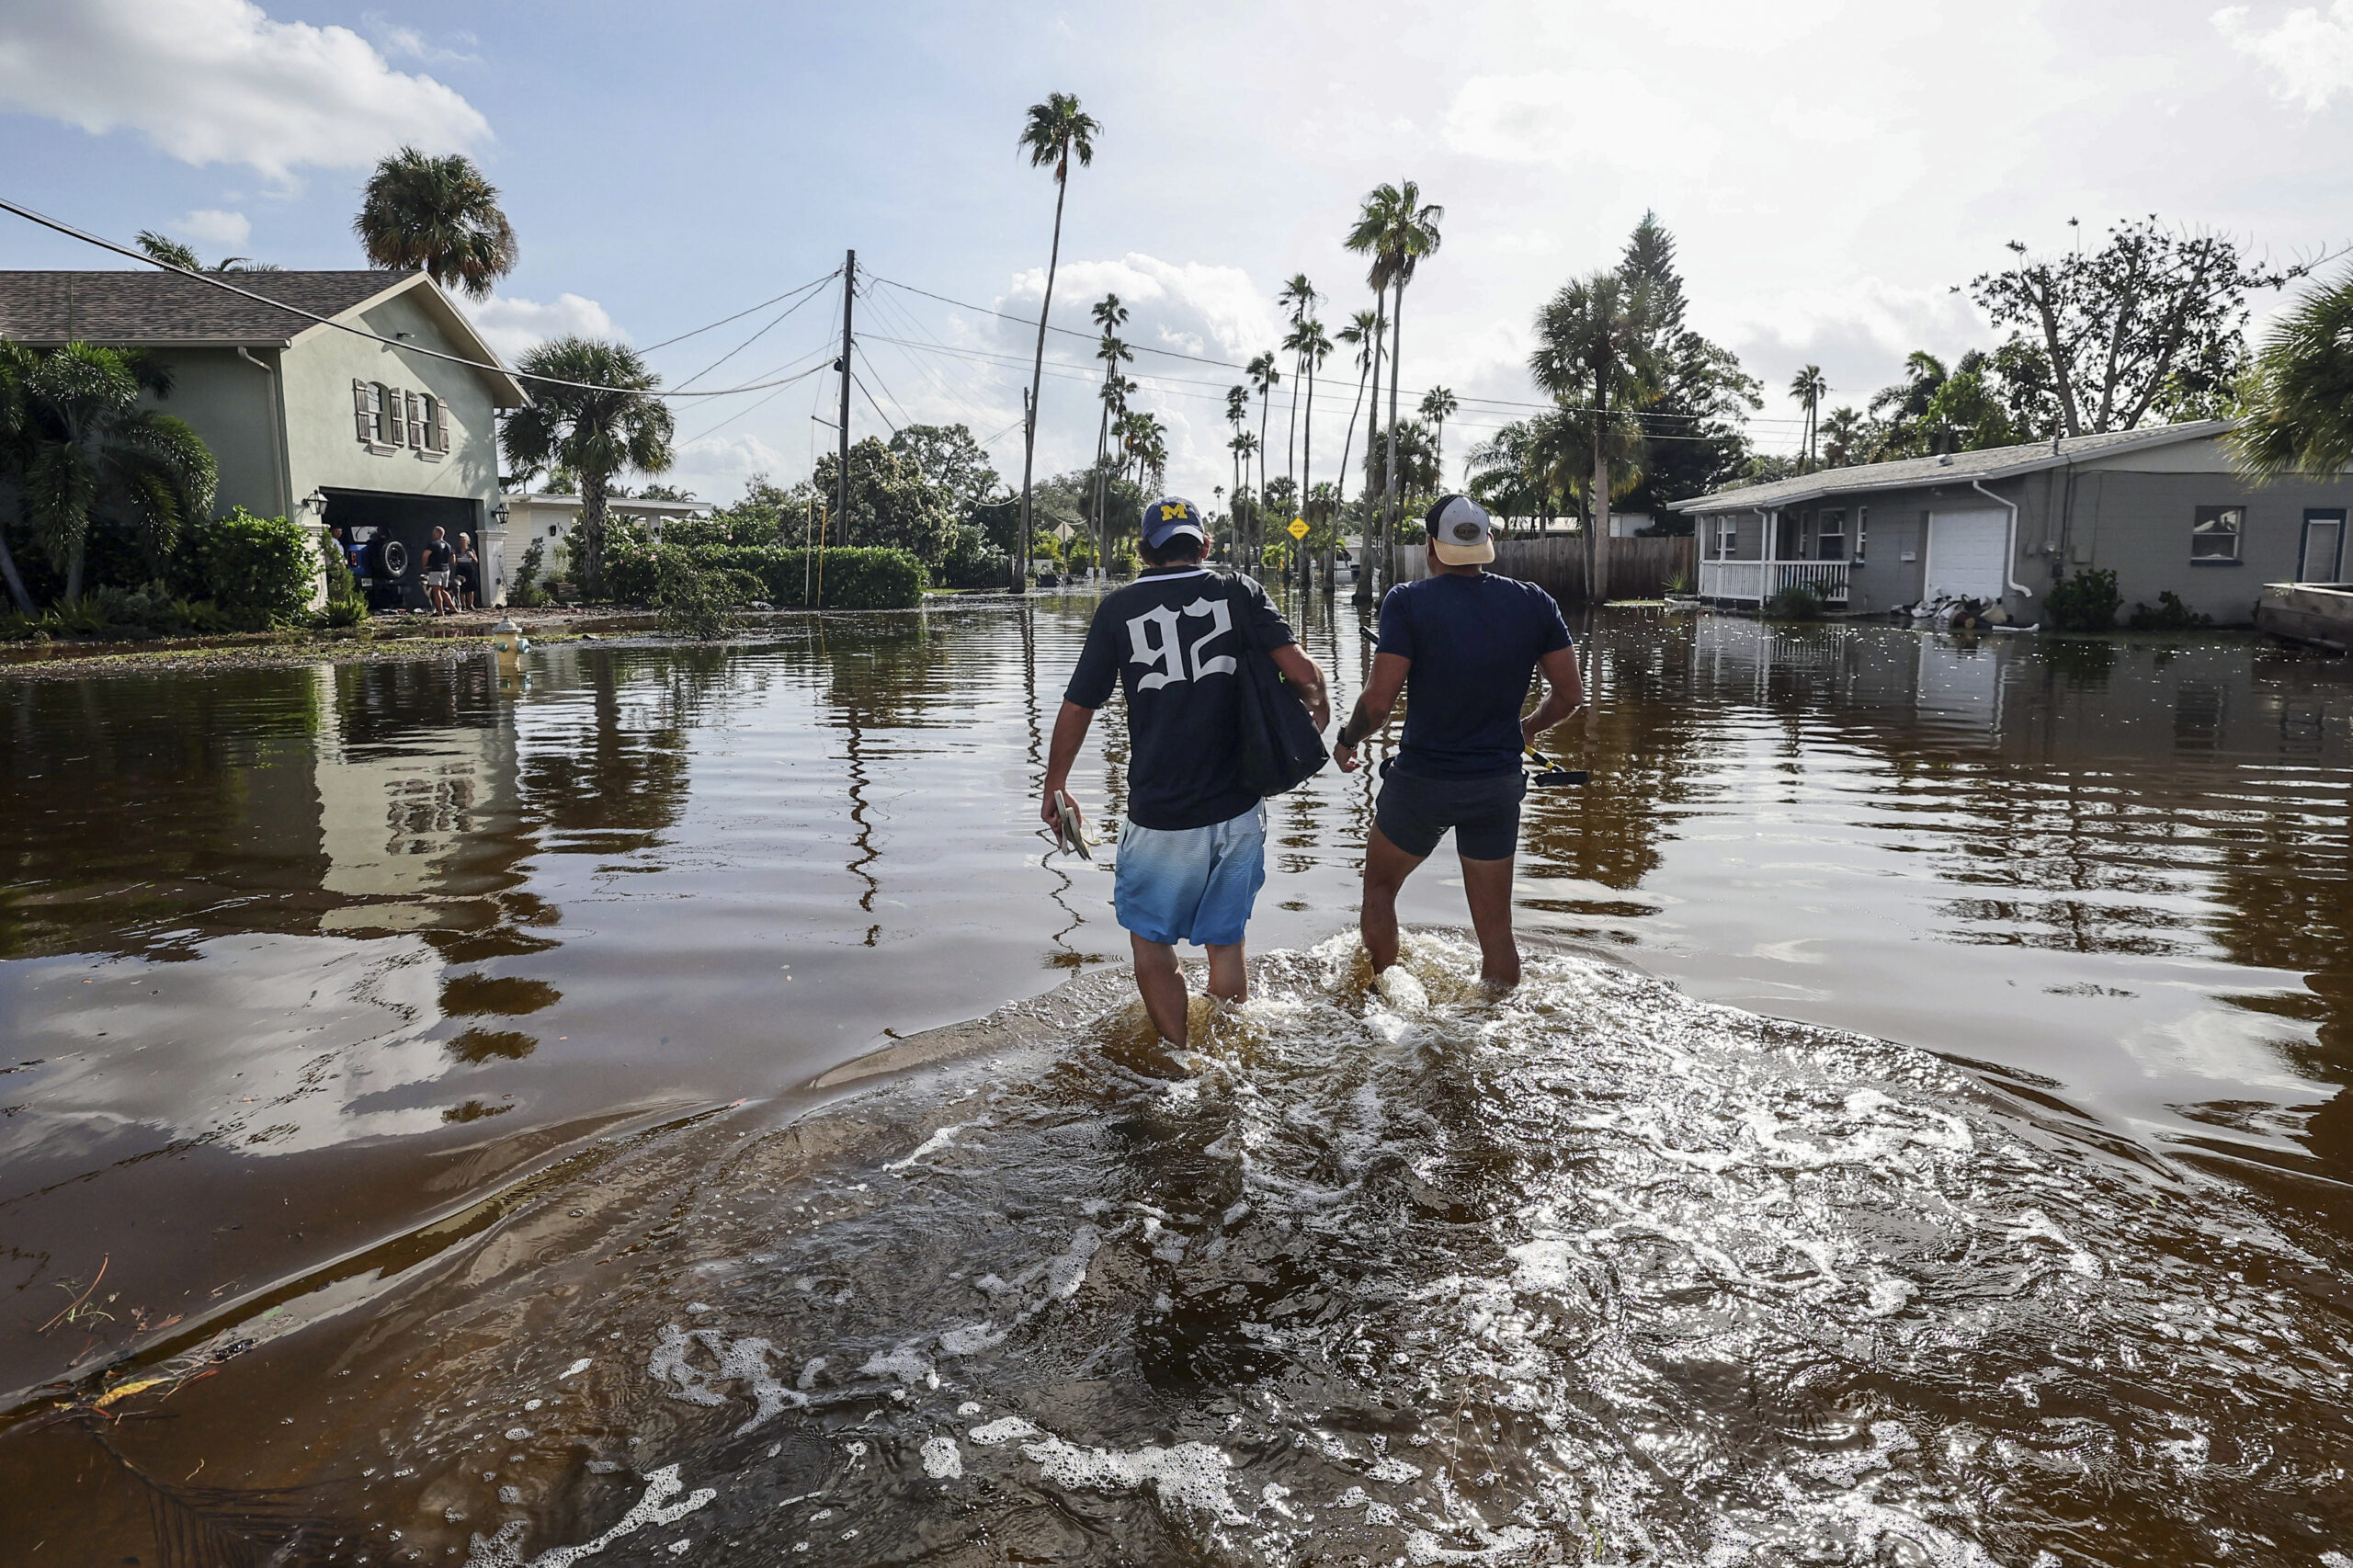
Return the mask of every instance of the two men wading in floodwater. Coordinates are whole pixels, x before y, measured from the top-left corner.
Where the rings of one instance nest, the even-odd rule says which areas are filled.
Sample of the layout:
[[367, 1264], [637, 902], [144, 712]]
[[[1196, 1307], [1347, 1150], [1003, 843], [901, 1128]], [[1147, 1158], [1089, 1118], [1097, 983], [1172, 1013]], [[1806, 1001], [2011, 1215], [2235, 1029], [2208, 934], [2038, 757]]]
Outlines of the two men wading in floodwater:
[[1209, 541], [1197, 506], [1168, 496], [1144, 508], [1140, 543], [1146, 567], [1132, 583], [1106, 597], [1096, 611], [1053, 730], [1040, 814], [1051, 828], [1059, 824], [1057, 803], [1095, 714], [1118, 687], [1124, 691], [1131, 738], [1128, 820], [1119, 837], [1114, 893], [1117, 919], [1131, 936], [1136, 983], [1150, 1018], [1163, 1038], [1180, 1047], [1188, 1040], [1188, 993], [1175, 945], [1193, 941], [1208, 948], [1210, 995], [1237, 1002], [1248, 994], [1244, 934], [1264, 877], [1266, 816], [1263, 800], [1245, 780], [1239, 758], [1241, 662], [1252, 646], [1266, 650], [1321, 729], [1330, 721], [1322, 671], [1304, 653], [1259, 585], [1246, 577], [1225, 578], [1203, 567]]
[[[1471, 916], [1482, 951], [1482, 979], [1505, 986], [1518, 984], [1521, 967], [1512, 927], [1511, 892], [1521, 802], [1528, 786], [1520, 760], [1540, 733], [1567, 719], [1584, 704], [1581, 673], [1560, 608], [1541, 587], [1484, 571], [1495, 557], [1493, 520], [1477, 504], [1458, 494], [1441, 498], [1426, 516], [1428, 576], [1392, 587], [1381, 607], [1378, 644], [1370, 678], [1336, 744], [1333, 756], [1345, 772], [1359, 767], [1357, 748], [1387, 722], [1402, 690], [1408, 701], [1403, 744], [1386, 764], [1366, 858], [1361, 919], [1363, 938], [1376, 973], [1396, 962], [1399, 944], [1395, 900], [1405, 879], [1432, 853], [1448, 829], [1454, 831]], [[1519, 717], [1533, 673], [1540, 668], [1550, 689], [1534, 712]]]

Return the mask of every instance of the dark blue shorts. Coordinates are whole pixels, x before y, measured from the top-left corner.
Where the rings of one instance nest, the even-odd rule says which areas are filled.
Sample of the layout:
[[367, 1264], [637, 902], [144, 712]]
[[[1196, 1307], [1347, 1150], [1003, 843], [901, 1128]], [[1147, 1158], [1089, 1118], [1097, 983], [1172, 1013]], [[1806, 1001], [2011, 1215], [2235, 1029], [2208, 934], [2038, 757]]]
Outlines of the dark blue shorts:
[[1465, 778], [1432, 778], [1394, 767], [1387, 768], [1376, 804], [1376, 824], [1392, 845], [1418, 858], [1429, 856], [1448, 830], [1454, 830], [1459, 855], [1471, 860], [1507, 859], [1516, 853], [1521, 802], [1527, 789], [1526, 775], [1517, 768], [1506, 773]]

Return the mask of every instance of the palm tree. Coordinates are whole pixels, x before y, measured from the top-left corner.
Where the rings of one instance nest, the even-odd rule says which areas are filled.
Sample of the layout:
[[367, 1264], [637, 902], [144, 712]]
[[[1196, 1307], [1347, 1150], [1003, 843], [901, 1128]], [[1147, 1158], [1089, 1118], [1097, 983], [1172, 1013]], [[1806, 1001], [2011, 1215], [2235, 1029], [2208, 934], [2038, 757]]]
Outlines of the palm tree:
[[[182, 526], [209, 516], [215, 497], [216, 469], [209, 449], [184, 421], [141, 405], [142, 394], [168, 392], [170, 375], [137, 352], [75, 342], [41, 351], [15, 343], [0, 343], [0, 478], [12, 482], [24, 515], [52, 567], [64, 575], [63, 601], [81, 598], [90, 528], [97, 517], [112, 515], [133, 524], [147, 570], [160, 578]], [[34, 608], [13, 557], [0, 538], [0, 571], [20, 611]]]
[[1344, 242], [1347, 248], [1372, 257], [1368, 280], [1379, 296], [1385, 290], [1394, 290], [1394, 303], [1389, 313], [1390, 344], [1389, 446], [1382, 502], [1383, 544], [1394, 537], [1394, 509], [1397, 493], [1398, 390], [1402, 347], [1402, 300], [1419, 260], [1438, 249], [1444, 208], [1421, 202], [1417, 183], [1408, 180], [1397, 186], [1380, 185], [1364, 199], [1358, 222]]
[[[1242, 474], [1242, 487], [1237, 493], [1237, 517], [1233, 545], [1237, 559], [1245, 553], [1249, 539], [1257, 533], [1262, 500], [1258, 489], [1250, 484], [1252, 464], [1261, 449], [1261, 439], [1256, 435], [1245, 431], [1236, 437], [1233, 445], [1239, 457]], [[1239, 505], [1244, 496], [1248, 496], [1249, 511], [1246, 517], [1240, 515]]]
[[1540, 311], [1530, 367], [1536, 380], [1565, 409], [1574, 409], [1590, 426], [1592, 460], [1589, 595], [1597, 603], [1607, 599], [1610, 545], [1608, 536], [1611, 444], [1624, 435], [1625, 413], [1655, 398], [1660, 369], [1654, 347], [1656, 305], [1650, 282], [1606, 270], [1568, 283]]
[[625, 346], [570, 335], [542, 344], [525, 353], [517, 367], [524, 376], [547, 379], [534, 384], [532, 403], [507, 415], [499, 438], [506, 461], [514, 472], [559, 465], [578, 478], [582, 504], [577, 562], [583, 587], [591, 596], [601, 594], [604, 539], [612, 479], [627, 471], [659, 473], [672, 466], [675, 428], [670, 409], [652, 394], [661, 382], [636, 350]]
[[1813, 465], [1818, 413], [1821, 403], [1830, 390], [1819, 365], [1808, 364], [1802, 369], [1793, 379], [1789, 389], [1790, 396], [1800, 403], [1803, 411], [1804, 427], [1802, 447], [1801, 472], [1810, 471]]
[[1380, 340], [1381, 320], [1378, 312], [1358, 310], [1336, 335], [1338, 342], [1357, 347], [1356, 361], [1359, 368], [1359, 383], [1344, 442], [1344, 449], [1339, 468], [1336, 494], [1342, 504], [1345, 500], [1345, 483], [1349, 456], [1352, 450], [1354, 425], [1361, 409], [1367, 377], [1373, 361], [1375, 347]]
[[[1248, 392], [1245, 386], [1237, 385], [1230, 388], [1226, 396], [1226, 420], [1234, 430], [1234, 438], [1229, 441], [1229, 450], [1234, 454], [1233, 485], [1233, 504], [1238, 509], [1243, 483], [1240, 467], [1241, 446], [1239, 440], [1246, 416]], [[1229, 517], [1238, 530], [1238, 513], [1230, 509]], [[1238, 554], [1239, 538], [1237, 531], [1233, 541]]]
[[1319, 295], [1305, 274], [1300, 272], [1287, 281], [1277, 296], [1279, 305], [1284, 307], [1293, 328], [1293, 335], [1287, 335], [1281, 347], [1294, 352], [1290, 429], [1287, 440], [1287, 473], [1293, 481], [1296, 491], [1299, 472], [1298, 458], [1300, 381], [1302, 370], [1292, 338], [1303, 325]]
[[1303, 322], [1285, 339], [1285, 347], [1295, 351], [1296, 363], [1307, 381], [1306, 409], [1302, 439], [1302, 467], [1308, 479], [1303, 494], [1313, 495], [1313, 408], [1316, 373], [1335, 347], [1320, 321], [1311, 319]]
[[142, 230], [136, 234], [134, 243], [149, 258], [170, 267], [191, 272], [272, 272], [283, 270], [278, 264], [262, 262], [243, 256], [227, 256], [216, 266], [209, 268], [203, 265], [193, 249], [155, 231]]
[[1107, 449], [1112, 400], [1110, 383], [1120, 379], [1119, 365], [1132, 361], [1132, 352], [1116, 335], [1117, 329], [1125, 324], [1131, 314], [1115, 294], [1107, 294], [1089, 312], [1102, 333], [1097, 357], [1106, 364], [1106, 381], [1096, 464], [1097, 513], [1098, 539], [1098, 561], [1108, 561], [1108, 533], [1102, 471]]
[[460, 288], [473, 299], [488, 298], [497, 279], [512, 272], [518, 259], [517, 238], [498, 203], [498, 191], [465, 155], [429, 156], [410, 145], [381, 160], [366, 185], [354, 229], [370, 263], [382, 268], [424, 270], [443, 289]]
[[[1042, 357], [1055, 276], [1070, 162], [1074, 155], [1081, 166], [1091, 166], [1094, 139], [1100, 126], [1082, 110], [1074, 94], [1051, 93], [1046, 102], [1030, 106], [1017, 148], [1029, 153], [1031, 167], [1052, 166], [1057, 193], [1052, 239], [1033, 358], [1033, 378], [1024, 420], [1024, 463], [1020, 504], [1018, 538], [1025, 542], [1032, 538], [1034, 449], [1039, 399], [1042, 384]], [[1017, 592], [1022, 585], [1020, 551], [1017, 551], [1010, 585]]]
[[2245, 421], [2227, 437], [2240, 471], [2265, 483], [2290, 474], [2335, 475], [2353, 464], [2353, 269], [2334, 283], [2313, 288], [2270, 328], [2241, 391]]
[[1271, 392], [1282, 380], [1273, 353], [1268, 350], [1253, 358], [1245, 368], [1245, 373], [1256, 389], [1261, 401], [1261, 422], [1257, 446], [1253, 449], [1261, 453], [1260, 465], [1261, 476], [1257, 490], [1260, 505], [1253, 509], [1252, 562], [1257, 559], [1256, 551], [1263, 543], [1263, 502], [1266, 489], [1264, 454], [1266, 448], [1266, 428]]
[[1458, 411], [1459, 404], [1454, 394], [1445, 387], [1433, 387], [1423, 396], [1418, 411], [1422, 418], [1430, 421], [1433, 430], [1434, 449], [1438, 489], [1444, 491], [1442, 436], [1444, 422]]
[[1827, 464], [1833, 467], [1845, 466], [1856, 460], [1860, 452], [1868, 433], [1865, 417], [1852, 407], [1841, 406], [1821, 421], [1820, 433], [1824, 440], [1823, 451]]

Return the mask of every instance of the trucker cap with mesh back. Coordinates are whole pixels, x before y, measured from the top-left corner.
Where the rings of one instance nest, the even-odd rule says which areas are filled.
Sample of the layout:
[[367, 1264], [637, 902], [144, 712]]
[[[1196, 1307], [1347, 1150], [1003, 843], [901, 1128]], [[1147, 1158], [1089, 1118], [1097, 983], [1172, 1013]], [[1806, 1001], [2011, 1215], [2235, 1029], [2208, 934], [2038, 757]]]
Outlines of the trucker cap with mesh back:
[[1157, 550], [1172, 538], [1183, 533], [1206, 540], [1207, 536], [1199, 509], [1190, 501], [1176, 496], [1165, 496], [1147, 505], [1143, 509], [1141, 530], [1146, 547]]
[[1444, 496], [1431, 506], [1424, 518], [1427, 535], [1441, 562], [1452, 566], [1489, 563], [1495, 560], [1493, 520], [1481, 506], [1460, 494]]

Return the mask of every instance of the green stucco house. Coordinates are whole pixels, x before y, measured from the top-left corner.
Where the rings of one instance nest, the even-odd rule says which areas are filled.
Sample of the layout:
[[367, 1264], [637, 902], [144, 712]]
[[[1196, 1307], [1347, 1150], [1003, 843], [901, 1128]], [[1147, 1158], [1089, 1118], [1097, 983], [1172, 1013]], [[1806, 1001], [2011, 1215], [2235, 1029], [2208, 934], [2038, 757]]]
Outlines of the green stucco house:
[[142, 349], [171, 372], [172, 390], [158, 404], [187, 421], [208, 444], [219, 466], [219, 505], [346, 530], [369, 543], [369, 597], [381, 608], [415, 608], [424, 602], [416, 580], [422, 544], [434, 526], [474, 538], [486, 602], [497, 603], [511, 573], [497, 473], [497, 414], [529, 402], [523, 388], [442, 291], [425, 274], [376, 271], [267, 271], [213, 275], [244, 295], [176, 272], [125, 271], [0, 271], [0, 335], [40, 347], [75, 340]]

